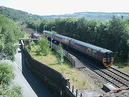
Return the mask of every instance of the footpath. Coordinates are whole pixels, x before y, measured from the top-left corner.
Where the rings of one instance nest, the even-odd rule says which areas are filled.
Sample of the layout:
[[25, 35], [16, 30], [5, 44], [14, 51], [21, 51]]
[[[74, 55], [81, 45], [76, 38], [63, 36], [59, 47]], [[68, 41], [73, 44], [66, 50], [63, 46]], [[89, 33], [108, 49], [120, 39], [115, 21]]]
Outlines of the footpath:
[[0, 62], [9, 63], [7, 64], [12, 64], [12, 65], [14, 68], [15, 79], [13, 80], [12, 84], [20, 86], [22, 90], [23, 97], [59, 97], [57, 96], [56, 95], [56, 94], [49, 90], [43, 82], [37, 77], [35, 76], [37, 75], [32, 74], [30, 70], [28, 69], [24, 63], [20, 49], [18, 47], [17, 52], [15, 56], [15, 61], [13, 62], [9, 60], [3, 60]]

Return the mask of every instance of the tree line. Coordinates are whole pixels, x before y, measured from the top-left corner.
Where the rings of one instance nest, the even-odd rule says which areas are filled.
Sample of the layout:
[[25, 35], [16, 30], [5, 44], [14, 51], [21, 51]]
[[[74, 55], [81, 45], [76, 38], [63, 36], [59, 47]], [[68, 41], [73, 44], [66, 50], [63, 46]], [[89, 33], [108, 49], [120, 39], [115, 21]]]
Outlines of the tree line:
[[1, 6], [0, 7], [0, 14], [2, 14], [7, 17], [13, 20], [22, 24], [26, 23], [26, 21], [31, 20], [38, 20], [42, 19], [42, 17], [37, 15], [35, 15], [22, 11], [14, 9]]
[[42, 34], [43, 30], [53, 30], [60, 34], [74, 38], [85, 42], [90, 43], [94, 45], [102, 47], [113, 51], [117, 62], [127, 62], [129, 50], [129, 19], [116, 18], [114, 17], [113, 16], [112, 20], [104, 21], [91, 20], [87, 20], [83, 18], [63, 18], [44, 20], [38, 24], [34, 24], [34, 22], [30, 22], [31, 25], [34, 25], [31, 27], [35, 29], [35, 25], [37, 26], [38, 30], [38, 32], [39, 30]]

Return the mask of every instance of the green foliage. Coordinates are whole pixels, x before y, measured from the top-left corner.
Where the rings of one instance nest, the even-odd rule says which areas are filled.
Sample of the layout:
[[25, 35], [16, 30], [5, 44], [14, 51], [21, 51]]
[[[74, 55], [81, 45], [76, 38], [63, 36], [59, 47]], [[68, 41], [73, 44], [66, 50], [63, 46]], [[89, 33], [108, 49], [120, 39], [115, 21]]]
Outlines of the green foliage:
[[12, 87], [9, 86], [11, 82], [14, 78], [13, 67], [9, 64], [4, 63], [0, 63], [0, 95], [11, 97], [22, 97], [21, 88], [18, 86], [10, 86]]
[[47, 39], [43, 38], [41, 40], [40, 38], [39, 45], [39, 49], [40, 55], [46, 56], [46, 55], [50, 54], [51, 51], [50, 46], [48, 43]]
[[126, 62], [128, 58], [129, 48], [129, 23], [127, 18], [127, 20], [116, 18], [115, 17], [111, 19], [113, 20], [105, 21], [100, 22], [102, 21], [92, 20], [87, 20], [83, 18], [61, 18], [53, 20], [46, 20], [42, 21], [41, 25], [40, 26], [40, 31], [42, 32], [44, 28], [43, 28], [45, 25], [46, 30], [51, 30], [51, 27], [56, 26], [54, 27], [56, 28], [52, 29], [60, 34], [68, 36], [82, 41], [96, 45], [101, 47], [106, 48], [113, 51], [115, 55], [116, 58], [114, 59], [120, 62]]
[[62, 64], [64, 61], [64, 51], [61, 44], [59, 44], [57, 48], [57, 52], [58, 52], [60, 59], [59, 57], [59, 62]]
[[22, 96], [21, 87], [17, 86], [10, 87], [10, 88], [7, 86], [4, 86], [0, 87], [0, 95], [11, 97], [24, 97]]
[[42, 38], [37, 42], [39, 43], [35, 43], [32, 41], [31, 40], [27, 46], [27, 49], [32, 52], [34, 52], [38, 55], [42, 55], [45, 56], [50, 54], [51, 53], [51, 49], [47, 39], [46, 38]]
[[39, 20], [42, 18], [40, 16], [29, 14], [29, 13], [18, 10], [13, 9], [5, 7], [2, 7], [1, 5], [0, 10], [0, 14], [2, 14], [7, 17], [13, 19], [13, 20], [18, 22], [22, 24], [22, 23], [26, 23], [26, 21], [31, 20]]
[[19, 38], [23, 37], [23, 35], [21, 31], [21, 30], [18, 25], [11, 20], [2, 15], [0, 15], [0, 59], [3, 58], [14, 60], [14, 55], [16, 51], [16, 45], [15, 45]]
[[113, 20], [109, 22], [109, 34], [112, 34], [110, 35], [111, 39], [109, 41], [110, 45], [109, 49], [110, 47], [113, 51], [117, 53], [117, 57], [122, 61], [127, 61], [128, 58], [129, 46], [127, 43], [127, 42], [129, 38], [129, 34], [127, 34], [129, 31], [128, 31], [126, 26], [123, 20], [114, 18], [115, 19], [111, 19]]
[[3, 63], [0, 63], [0, 84], [9, 84], [12, 80], [14, 78], [13, 69], [11, 65]]
[[47, 29], [51, 30], [52, 27], [55, 27], [55, 20], [52, 19], [52, 20], [47, 19], [49, 20], [46, 19], [42, 20], [42, 21], [39, 27], [39, 31], [42, 32], [44, 31], [42, 30], [49, 30]]
[[31, 20], [27, 20], [26, 24], [27, 22], [27, 27], [31, 28], [37, 31], [39, 31], [40, 21], [36, 20], [38, 21], [33, 20], [29, 19]]
[[30, 52], [35, 44], [33, 41], [34, 40], [29, 40], [28, 46], [27, 44], [26, 46], [27, 48], [29, 52]]

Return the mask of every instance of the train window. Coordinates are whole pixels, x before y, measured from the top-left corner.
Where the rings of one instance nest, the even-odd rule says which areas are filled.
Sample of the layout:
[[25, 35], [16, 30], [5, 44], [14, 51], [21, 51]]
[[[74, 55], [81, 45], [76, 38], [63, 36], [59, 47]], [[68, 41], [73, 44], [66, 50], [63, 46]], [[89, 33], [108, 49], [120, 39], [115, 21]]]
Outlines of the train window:
[[112, 53], [110, 53], [110, 56], [113, 57], [115, 55]]
[[106, 57], [108, 58], [113, 57], [113, 53], [106, 53]]
[[107, 54], [106, 52], [106, 58], [110, 57], [109, 56], [108, 52]]
[[96, 51], [94, 49], [92, 52], [95, 57], [96, 55]]

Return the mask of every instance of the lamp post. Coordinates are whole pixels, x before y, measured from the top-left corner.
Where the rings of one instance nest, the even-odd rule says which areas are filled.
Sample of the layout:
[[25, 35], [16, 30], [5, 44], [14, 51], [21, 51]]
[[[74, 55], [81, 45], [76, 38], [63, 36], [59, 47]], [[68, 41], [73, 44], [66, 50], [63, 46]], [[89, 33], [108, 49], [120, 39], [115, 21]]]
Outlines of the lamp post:
[[47, 26], [48, 25], [44, 25], [43, 28], [44, 31], [45, 29]]
[[43, 28], [43, 36], [45, 36], [45, 32], [44, 34], [45, 29], [47, 26], [48, 25], [44, 25]]
[[[51, 34], [51, 50], [52, 48], [52, 39], [53, 41], [52, 36], [53, 34]], [[51, 26], [51, 31], [52, 33], [52, 29], [56, 27], [54, 26], [52, 28]]]

